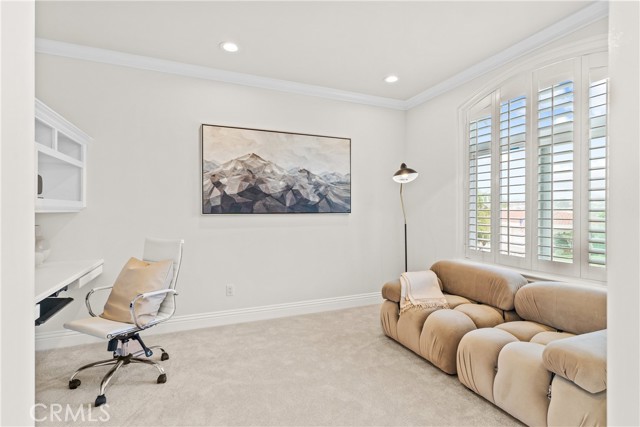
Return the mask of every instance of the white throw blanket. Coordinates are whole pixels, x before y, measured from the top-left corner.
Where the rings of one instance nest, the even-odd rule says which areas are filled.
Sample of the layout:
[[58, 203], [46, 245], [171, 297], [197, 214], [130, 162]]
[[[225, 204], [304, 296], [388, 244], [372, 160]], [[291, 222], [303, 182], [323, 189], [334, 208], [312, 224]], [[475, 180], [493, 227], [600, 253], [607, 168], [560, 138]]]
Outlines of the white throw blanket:
[[438, 279], [435, 273], [430, 270], [425, 271], [413, 272], [403, 272], [400, 278], [401, 285], [400, 314], [413, 309], [430, 309], [449, 308], [447, 301], [440, 289]]

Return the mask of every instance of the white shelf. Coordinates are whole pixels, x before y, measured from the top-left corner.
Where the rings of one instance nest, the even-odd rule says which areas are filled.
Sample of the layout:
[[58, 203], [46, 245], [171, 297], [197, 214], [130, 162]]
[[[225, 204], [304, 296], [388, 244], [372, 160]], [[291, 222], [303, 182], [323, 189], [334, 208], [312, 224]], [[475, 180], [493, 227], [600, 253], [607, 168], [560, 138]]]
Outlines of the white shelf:
[[52, 212], [78, 212], [86, 206], [86, 159], [87, 145], [92, 139], [85, 133], [40, 101], [35, 100], [35, 159], [37, 166], [37, 174], [42, 178], [42, 194], [36, 194], [35, 213]]

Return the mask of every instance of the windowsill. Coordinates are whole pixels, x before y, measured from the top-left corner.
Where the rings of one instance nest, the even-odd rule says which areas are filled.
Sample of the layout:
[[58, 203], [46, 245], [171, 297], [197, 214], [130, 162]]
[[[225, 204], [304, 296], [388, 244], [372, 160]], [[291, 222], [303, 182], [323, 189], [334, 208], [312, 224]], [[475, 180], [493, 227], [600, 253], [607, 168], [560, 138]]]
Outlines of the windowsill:
[[588, 286], [605, 287], [607, 286], [607, 282], [586, 279], [567, 276], [544, 272], [535, 271], [497, 264], [480, 261], [468, 258], [462, 258], [465, 260], [502, 268], [517, 272], [527, 279], [529, 282], [538, 281], [555, 281], [575, 283]]

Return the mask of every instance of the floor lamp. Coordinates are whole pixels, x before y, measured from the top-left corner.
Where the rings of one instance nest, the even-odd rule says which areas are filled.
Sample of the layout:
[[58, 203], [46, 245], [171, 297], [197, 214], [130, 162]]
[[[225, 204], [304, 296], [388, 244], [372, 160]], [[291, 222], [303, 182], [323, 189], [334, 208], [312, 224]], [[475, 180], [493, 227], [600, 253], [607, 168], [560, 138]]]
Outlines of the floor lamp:
[[407, 223], [405, 210], [403, 198], [403, 185], [412, 181], [416, 179], [420, 175], [416, 171], [412, 169], [407, 167], [405, 163], [402, 163], [399, 170], [392, 177], [395, 182], [400, 183], [400, 198], [403, 215], [404, 223], [404, 240], [405, 262], [405, 273], [407, 270]]

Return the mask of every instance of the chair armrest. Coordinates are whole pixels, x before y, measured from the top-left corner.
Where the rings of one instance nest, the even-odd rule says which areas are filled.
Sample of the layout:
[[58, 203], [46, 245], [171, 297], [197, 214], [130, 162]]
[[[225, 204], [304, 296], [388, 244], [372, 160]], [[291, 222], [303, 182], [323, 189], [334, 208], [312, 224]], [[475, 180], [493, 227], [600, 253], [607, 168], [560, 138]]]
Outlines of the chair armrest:
[[175, 297], [178, 293], [173, 289], [165, 289], [139, 294], [130, 302], [130, 312], [133, 320], [136, 327], [142, 330], [147, 328], [159, 322], [150, 322], [149, 324], [143, 325], [139, 323], [135, 307], [136, 302], [140, 299], [143, 299], [164, 294], [169, 294]]
[[382, 288], [382, 297], [390, 301], [398, 303], [400, 302], [401, 292], [401, 287], [400, 280], [396, 278], [396, 280], [385, 283]]
[[546, 369], [574, 383], [581, 388], [591, 393], [597, 393], [607, 389], [607, 329], [593, 332], [553, 341], [547, 345], [543, 353], [543, 363]]
[[91, 296], [97, 291], [101, 291], [114, 288], [112, 287], [114, 286], [103, 286], [105, 287], [100, 287], [94, 288], [88, 292], [85, 298], [85, 304], [88, 310], [89, 314], [93, 317], [97, 317], [97, 315], [93, 312], [90, 301]]

